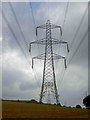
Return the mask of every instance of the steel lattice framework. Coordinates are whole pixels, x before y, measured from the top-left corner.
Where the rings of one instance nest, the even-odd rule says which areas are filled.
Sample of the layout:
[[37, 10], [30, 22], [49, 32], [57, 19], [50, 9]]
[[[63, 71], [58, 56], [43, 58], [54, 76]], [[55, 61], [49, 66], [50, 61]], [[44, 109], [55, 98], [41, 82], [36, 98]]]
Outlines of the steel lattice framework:
[[67, 42], [53, 38], [52, 38], [51, 34], [51, 30], [55, 28], [59, 28], [60, 29], [60, 33], [62, 37], [62, 30], [61, 26], [56, 26], [58, 25], [51, 24], [49, 20], [47, 20], [46, 24], [38, 26], [37, 28], [36, 26], [36, 35], [37, 37], [37, 32], [38, 28], [45, 29], [46, 29], [46, 38], [40, 39], [42, 40], [37, 40], [33, 42], [32, 41], [29, 45], [29, 52], [31, 52], [31, 45], [34, 44], [38, 44], [45, 45], [45, 53], [32, 58], [32, 69], [33, 67], [34, 59], [40, 59], [44, 60], [43, 78], [41, 89], [40, 98], [40, 103], [42, 103], [44, 97], [47, 96], [47, 103], [50, 104], [51, 104], [51, 101], [52, 97], [51, 97], [52, 95], [55, 99], [56, 104], [60, 104], [59, 99], [58, 91], [57, 89], [55, 76], [54, 61], [55, 60], [60, 59], [64, 59], [65, 66], [65, 70], [67, 66], [66, 65], [66, 58], [62, 56], [58, 55], [54, 53], [53, 52], [53, 45], [58, 44], [66, 44], [67, 46], [67, 51], [69, 52], [68, 42]]

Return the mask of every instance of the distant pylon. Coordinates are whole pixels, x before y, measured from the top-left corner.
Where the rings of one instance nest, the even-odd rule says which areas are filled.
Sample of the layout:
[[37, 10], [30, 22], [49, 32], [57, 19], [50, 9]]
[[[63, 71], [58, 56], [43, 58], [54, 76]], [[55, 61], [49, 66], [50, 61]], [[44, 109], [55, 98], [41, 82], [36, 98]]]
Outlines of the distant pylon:
[[[66, 61], [65, 57], [58, 55], [54, 53], [53, 52], [53, 46], [51, 45], [60, 44], [66, 44], [67, 46], [67, 51], [69, 52], [68, 42], [62, 41], [63, 40], [58, 40], [54, 38], [52, 38], [51, 34], [51, 30], [55, 28], [59, 28], [60, 29], [60, 33], [62, 37], [62, 30], [61, 26], [56, 26], [58, 25], [51, 24], [49, 20], [47, 20], [46, 24], [36, 27], [36, 36], [38, 35], [37, 30], [38, 28], [45, 29], [46, 29], [46, 38], [40, 39], [42, 40], [37, 40], [33, 42], [30, 43], [29, 48], [29, 52], [31, 52], [31, 44], [38, 44], [45, 45], [45, 53], [41, 54], [38, 56], [32, 58], [32, 68], [33, 68], [33, 62], [34, 62], [33, 60], [36, 59], [40, 59], [44, 60], [43, 78], [41, 89], [40, 98], [39, 102], [40, 101], [41, 104], [44, 100], [45, 97], [46, 99], [48, 104], [50, 104], [52, 103], [53, 100], [54, 102], [55, 103], [60, 105], [58, 92], [56, 83], [55, 74], [54, 64], [54, 60], [60, 59], [64, 59], [65, 66], [65, 70], [67, 66], [66, 65]], [[56, 99], [53, 99], [54, 98]]]

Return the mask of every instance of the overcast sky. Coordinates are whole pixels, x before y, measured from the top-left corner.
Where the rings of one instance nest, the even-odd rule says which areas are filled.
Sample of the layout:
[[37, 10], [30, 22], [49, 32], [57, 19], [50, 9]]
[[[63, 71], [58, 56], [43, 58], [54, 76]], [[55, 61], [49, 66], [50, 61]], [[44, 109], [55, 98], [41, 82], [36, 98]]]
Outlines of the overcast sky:
[[[88, 36], [87, 32], [88, 26], [88, 5], [87, 1], [85, 2], [69, 2], [66, 17], [66, 19], [65, 24], [64, 21], [65, 11], [67, 6], [67, 2], [52, 3], [40, 2], [39, 3], [33, 2], [32, 5], [33, 12], [35, 20], [35, 26], [38, 26], [43, 24], [46, 23], [47, 19], [50, 19], [51, 23], [63, 26], [63, 23], [64, 23], [63, 33], [62, 39], [69, 42], [69, 47], [71, 46], [73, 39], [74, 41], [69, 54], [67, 54], [66, 48], [65, 45], [59, 46], [60, 45], [54, 46], [54, 52], [63, 56], [67, 56], [68, 55], [67, 59], [67, 68], [68, 69], [64, 70], [64, 64], [62, 60], [61, 60], [54, 62], [55, 64], [56, 81], [59, 95], [60, 97], [60, 103], [63, 105], [69, 105], [74, 106], [78, 104], [82, 105], [82, 101], [84, 97], [88, 94]], [[34, 69], [31, 68], [31, 57], [26, 46], [22, 35], [16, 21], [12, 11], [9, 3], [4, 3], [3, 1], [2, 5], [2, 9], [5, 16], [5, 17], [2, 18], [2, 37], [0, 37], [0, 45], [2, 43], [3, 53], [2, 52], [3, 57], [2, 64], [3, 62], [2, 77], [2, 97], [5, 99], [34, 99], [39, 100], [39, 97], [41, 88], [42, 80], [43, 62], [40, 60], [36, 60], [34, 65]], [[13, 2], [15, 3], [11, 3], [13, 8], [15, 12], [19, 23], [23, 32], [28, 45], [31, 41], [35, 41], [36, 40], [34, 23], [33, 20], [30, 5], [29, 7], [29, 2], [23, 2], [19, 3], [17, 2]], [[44, 53], [44, 50], [42, 46], [33, 45], [32, 50], [32, 56], [35, 56], [41, 53]], [[6, 18], [8, 22], [19, 42], [21, 47], [24, 51], [27, 58], [27, 60], [23, 54], [8, 26], [6, 20], [4, 19]], [[60, 31], [55, 30], [51, 33], [54, 38], [61, 39], [59, 32]], [[38, 39], [45, 37], [45, 32], [40, 30], [39, 33]], [[80, 26], [78, 33], [76, 34], [77, 28], [78, 30], [79, 24]], [[78, 49], [75, 55], [74, 56], [73, 55], [75, 51]], [[73, 59], [70, 61], [72, 55]], [[27, 61], [28, 60], [30, 63], [29, 65]], [[75, 39], [74, 39], [75, 33], [76, 35]], [[81, 40], [83, 41], [81, 45]], [[3, 42], [2, 42], [2, 38], [3, 38]], [[79, 49], [78, 48], [78, 44], [79, 45]], [[82, 19], [83, 16], [83, 21]], [[64, 73], [64, 78], [63, 76]]]

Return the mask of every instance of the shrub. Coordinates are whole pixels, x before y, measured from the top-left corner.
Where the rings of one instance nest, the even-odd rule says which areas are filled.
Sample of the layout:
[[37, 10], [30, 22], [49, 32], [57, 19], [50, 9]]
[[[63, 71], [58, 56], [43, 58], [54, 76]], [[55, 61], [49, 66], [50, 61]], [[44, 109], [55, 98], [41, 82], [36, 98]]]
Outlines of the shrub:
[[32, 103], [37, 103], [37, 101], [33, 99], [29, 101]]
[[90, 95], [87, 96], [83, 99], [83, 103], [87, 109], [90, 109]]
[[20, 102], [19, 98], [17, 101], [18, 102]]
[[80, 105], [76, 105], [76, 108], [81, 108], [81, 106]]
[[63, 107], [66, 107], [64, 104]]

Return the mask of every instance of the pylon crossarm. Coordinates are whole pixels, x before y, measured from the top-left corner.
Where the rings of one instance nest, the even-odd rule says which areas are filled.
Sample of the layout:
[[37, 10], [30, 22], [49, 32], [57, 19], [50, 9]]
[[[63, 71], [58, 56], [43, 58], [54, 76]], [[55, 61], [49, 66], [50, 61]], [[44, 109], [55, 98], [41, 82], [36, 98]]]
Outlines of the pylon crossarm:
[[53, 59], [55, 60], [64, 58], [63, 57], [63, 56], [53, 53]]
[[33, 70], [34, 63], [34, 59], [39, 59], [44, 60], [44, 58], [45, 54], [41, 54], [32, 58], [32, 68]]
[[43, 54], [41, 54], [35, 57], [32, 58], [34, 59], [39, 59], [44, 60], [45, 54], [44, 52]]
[[46, 38], [42, 38], [44, 39], [37, 40], [33, 42], [30, 43], [32, 44], [44, 44], [45, 46], [46, 42]]
[[46, 43], [46, 38], [42, 38], [44, 39], [37, 40], [33, 42], [30, 42], [29, 45], [29, 52], [31, 52], [31, 45], [34, 44], [40, 44], [45, 45]]
[[58, 28], [60, 29], [61, 37], [62, 35], [62, 30], [61, 26], [59, 26], [52, 24], [51, 27], [51, 29]]
[[53, 54], [53, 60], [62, 59], [62, 56], [55, 54]]
[[53, 41], [57, 42], [58, 45], [59, 41], [61, 43], [69, 43], [67, 41], [59, 40], [55, 38], [52, 38], [52, 43]]
[[[53, 60], [62, 59], [66, 58], [62, 56], [57, 54], [53, 53]], [[41, 54], [32, 58], [33, 59], [39, 59], [44, 60], [45, 56], [45, 53]], [[50, 60], [52, 58], [47, 58], [45, 59]]]
[[[57, 54], [53, 53], [53, 60], [64, 59], [65, 66], [65, 70], [67, 68], [66, 63], [66, 58]], [[44, 60], [45, 56], [44, 52], [43, 54], [41, 54], [37, 56], [32, 58], [32, 69], [34, 65], [34, 59], [39, 59]], [[48, 60], [52, 58], [47, 58]]]
[[38, 28], [46, 29], [46, 24], [44, 24], [42, 25], [35, 27]]
[[67, 50], [69, 53], [69, 47], [68, 42], [61, 40], [57, 40], [59, 39], [52, 38], [52, 44], [66, 44], [67, 46]]
[[67, 68], [66, 62], [66, 58], [62, 56], [56, 54], [55, 53], [53, 57], [55, 57], [53, 59], [55, 60], [60, 59], [64, 59], [65, 69]]
[[46, 29], [46, 25], [44, 23], [43, 25], [37, 26], [36, 29], [36, 37], [37, 35], [37, 30], [38, 28], [45, 29]]
[[[37, 44], [46, 45], [46, 41], [47, 43], [46, 38], [42, 38], [44, 39], [37, 40], [33, 42], [32, 41], [29, 45], [29, 52], [31, 52], [31, 45], [33, 44]], [[57, 44], [66, 44], [67, 46], [67, 50], [69, 53], [69, 49], [68, 42], [60, 40], [60, 42], [58, 39], [52, 38], [52, 45]]]

